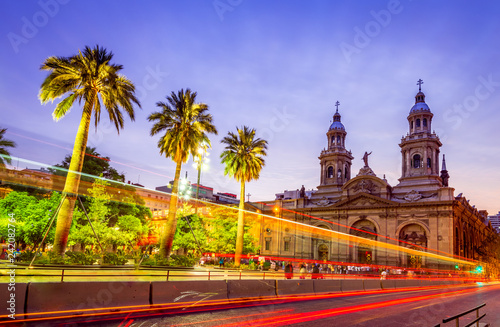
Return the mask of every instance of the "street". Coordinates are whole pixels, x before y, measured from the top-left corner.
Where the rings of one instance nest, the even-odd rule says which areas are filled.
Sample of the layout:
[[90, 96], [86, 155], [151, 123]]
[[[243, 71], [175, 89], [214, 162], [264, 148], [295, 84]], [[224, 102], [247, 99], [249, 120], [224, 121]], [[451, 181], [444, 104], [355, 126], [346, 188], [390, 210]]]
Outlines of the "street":
[[[102, 316], [91, 316], [70, 321], [67, 317], [58, 321], [43, 322], [37, 321], [27, 326], [75, 326], [74, 322], [85, 322], [85, 326], [128, 327], [191, 326], [276, 326], [352, 326], [369, 327], [434, 326], [441, 323], [442, 319], [455, 315], [484, 303], [486, 307], [480, 309], [480, 314], [487, 313], [481, 322], [488, 322], [492, 326], [500, 326], [500, 313], [497, 309], [500, 304], [500, 284], [478, 284], [471, 286], [446, 288], [341, 293], [323, 296], [297, 297], [283, 298], [254, 302], [246, 300], [223, 302], [216, 304], [198, 306], [194, 303], [165, 307], [154, 310], [139, 310]], [[460, 327], [475, 319], [475, 311], [460, 319]], [[454, 321], [440, 326], [456, 326]]]

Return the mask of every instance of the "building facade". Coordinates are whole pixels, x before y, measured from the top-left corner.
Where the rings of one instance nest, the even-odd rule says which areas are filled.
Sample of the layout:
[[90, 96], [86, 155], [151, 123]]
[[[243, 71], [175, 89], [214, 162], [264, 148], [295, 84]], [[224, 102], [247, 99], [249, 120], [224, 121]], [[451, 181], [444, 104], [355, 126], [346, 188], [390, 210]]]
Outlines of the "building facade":
[[418, 255], [410, 255], [405, 252], [389, 252], [373, 245], [373, 240], [418, 250], [459, 258], [489, 262], [496, 256], [498, 245], [498, 236], [487, 221], [487, 212], [472, 207], [462, 194], [455, 196], [453, 187], [448, 186], [448, 176], [444, 155], [440, 165], [440, 148], [442, 144], [438, 136], [431, 130], [433, 114], [426, 102], [419, 79], [419, 91], [407, 117], [408, 131], [399, 144], [401, 152], [401, 176], [397, 185], [391, 186], [384, 177], [378, 177], [369, 166], [370, 153], [366, 152], [363, 157], [364, 165], [355, 176], [351, 172], [352, 153], [346, 149], [347, 133], [337, 107], [332, 123], [326, 133], [328, 146], [320, 152], [320, 184], [310, 196], [300, 196], [287, 200], [282, 197], [256, 205], [263, 213], [345, 234], [355, 235], [367, 240], [350, 244], [331, 238], [308, 236], [296, 236], [290, 226], [267, 228], [263, 227], [261, 238], [261, 254], [265, 255], [366, 264], [377, 264], [404, 267], [435, 267], [439, 264]]

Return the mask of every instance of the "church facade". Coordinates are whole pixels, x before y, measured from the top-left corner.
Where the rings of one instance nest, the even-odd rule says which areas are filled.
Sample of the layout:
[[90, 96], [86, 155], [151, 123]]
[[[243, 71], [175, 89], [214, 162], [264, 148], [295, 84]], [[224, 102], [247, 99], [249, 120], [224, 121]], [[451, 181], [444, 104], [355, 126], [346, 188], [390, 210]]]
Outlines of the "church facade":
[[[455, 196], [453, 188], [448, 185], [449, 176], [443, 154], [440, 170], [440, 138], [431, 130], [433, 114], [425, 101], [425, 95], [421, 90], [422, 81], [418, 80], [419, 90], [415, 97], [415, 103], [408, 113], [408, 131], [399, 144], [401, 151], [401, 176], [397, 185], [391, 186], [384, 177], [378, 177], [369, 166], [369, 153], [365, 152], [363, 157], [364, 165], [357, 174], [351, 173], [352, 153], [345, 148], [347, 133], [337, 106], [332, 123], [326, 133], [328, 146], [320, 153], [320, 186], [308, 197], [302, 192], [296, 199], [278, 199], [258, 205], [259, 211], [291, 221], [312, 225], [325, 229], [358, 236], [362, 238], [438, 254], [479, 261], [483, 264], [489, 264], [492, 271], [495, 265], [499, 238], [487, 221], [488, 213], [471, 206], [462, 194]], [[332, 238], [296, 236], [291, 228], [282, 228], [276, 225], [271, 228], [263, 227], [261, 235], [261, 255], [322, 260], [348, 263], [388, 265], [402, 267], [418, 267], [439, 268], [437, 264], [419, 255], [410, 255], [404, 251], [400, 253], [388, 252], [377, 247], [371, 242], [342, 243]]]

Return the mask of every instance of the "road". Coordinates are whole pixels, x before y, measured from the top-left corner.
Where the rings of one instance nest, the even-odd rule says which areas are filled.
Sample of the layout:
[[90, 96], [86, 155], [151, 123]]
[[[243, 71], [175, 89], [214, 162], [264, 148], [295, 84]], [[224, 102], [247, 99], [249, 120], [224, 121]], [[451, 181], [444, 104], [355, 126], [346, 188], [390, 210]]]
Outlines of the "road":
[[[79, 319], [85, 321], [85, 326], [123, 327], [206, 326], [312, 326], [316, 327], [327, 326], [392, 327], [435, 326], [444, 318], [455, 315], [486, 302], [486, 307], [480, 309], [480, 314], [488, 313], [482, 322], [489, 322], [492, 326], [500, 326], [500, 312], [497, 308], [500, 304], [500, 284], [478, 284], [473, 286], [421, 290], [360, 292], [338, 294], [320, 297], [279, 299], [255, 302], [248, 301], [234, 302], [226, 302], [210, 306], [182, 305], [159, 311], [136, 311], [125, 314], [120, 312], [112, 316], [96, 316]], [[26, 326], [74, 326], [75, 320], [71, 321], [66, 318], [59, 321], [37, 322]], [[476, 313], [472, 313], [460, 319], [460, 327], [474, 319]], [[440, 326], [455, 326], [454, 321]]]

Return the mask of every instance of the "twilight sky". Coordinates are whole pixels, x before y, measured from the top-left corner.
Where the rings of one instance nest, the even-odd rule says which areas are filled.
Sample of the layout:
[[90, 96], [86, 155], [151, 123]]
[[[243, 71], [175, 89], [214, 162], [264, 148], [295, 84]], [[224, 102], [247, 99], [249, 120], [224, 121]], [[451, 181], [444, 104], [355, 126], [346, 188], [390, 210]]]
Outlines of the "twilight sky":
[[[239, 194], [239, 184], [224, 176], [219, 154], [223, 151], [220, 139], [238, 126], [248, 125], [269, 141], [268, 158], [259, 180], [246, 184], [252, 201], [274, 199], [274, 193], [301, 188], [312, 189], [319, 185], [320, 169], [318, 156], [327, 143], [326, 135], [337, 101], [347, 133], [346, 146], [354, 155], [352, 170], [354, 177], [363, 165], [362, 154], [371, 150], [370, 166], [379, 177], [385, 175], [393, 187], [401, 175], [401, 154], [398, 144], [408, 131], [407, 116], [418, 91], [417, 79], [424, 79], [422, 90], [434, 115], [433, 128], [440, 137], [455, 195], [462, 193], [478, 208], [495, 215], [500, 209], [500, 146], [498, 138], [500, 91], [500, 4], [494, 1], [447, 1], [417, 0], [385, 1], [209, 0], [172, 1], [105, 1], [41, 0], [39, 1], [2, 1], [0, 15], [0, 127], [9, 128], [6, 137], [17, 143], [12, 156], [46, 164], [60, 163], [71, 151], [82, 109], [77, 105], [59, 122], [54, 122], [51, 115], [56, 103], [42, 106], [38, 98], [39, 88], [47, 73], [38, 69], [48, 56], [71, 56], [85, 46], [101, 45], [114, 53], [113, 63], [124, 65], [123, 73], [136, 85], [142, 108], [136, 110], [136, 122], [127, 121], [119, 135], [103, 116], [97, 132], [91, 127], [89, 142], [99, 153], [112, 159], [112, 165], [132, 182], [139, 182], [149, 188], [164, 185], [173, 178], [175, 164], [161, 155], [156, 146], [158, 137], [149, 137], [151, 125], [146, 118], [169, 93], [188, 87], [198, 92], [198, 101], [209, 104], [219, 135], [213, 136], [210, 169], [202, 174], [202, 183], [219, 191]], [[191, 160], [182, 167], [192, 182], [196, 182], [196, 173]], [[37, 165], [14, 161], [20, 168]]]

